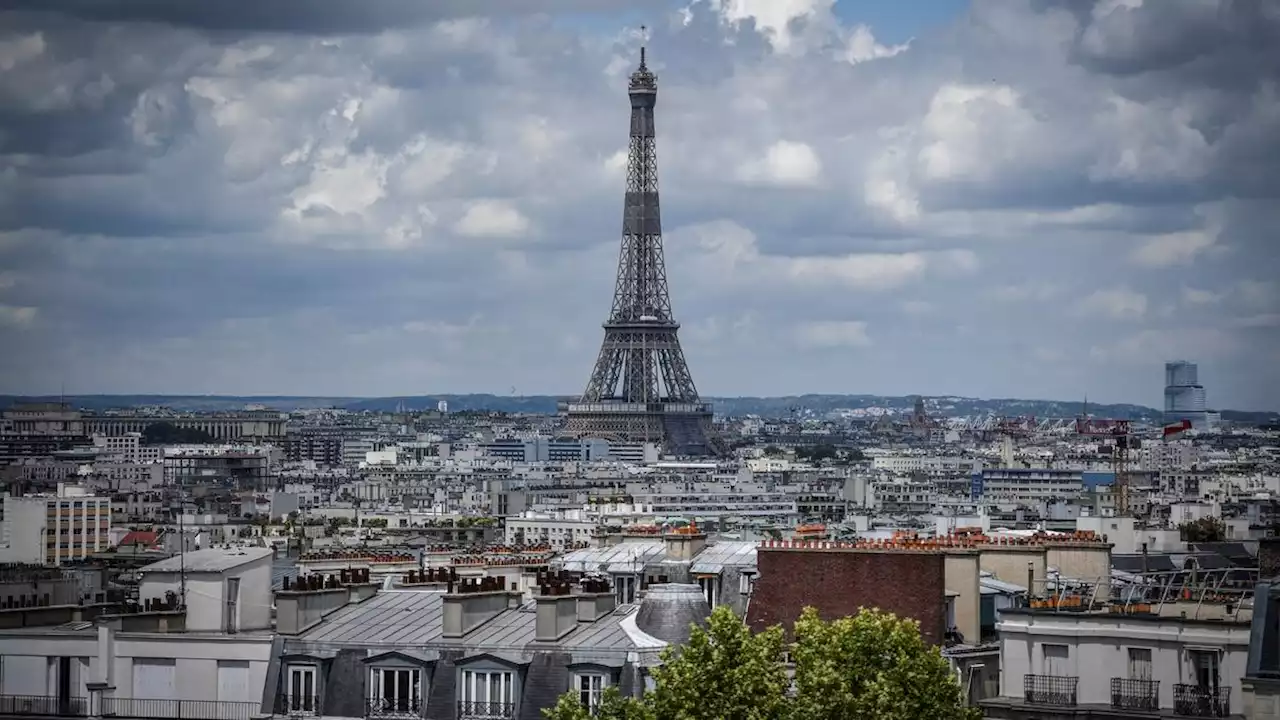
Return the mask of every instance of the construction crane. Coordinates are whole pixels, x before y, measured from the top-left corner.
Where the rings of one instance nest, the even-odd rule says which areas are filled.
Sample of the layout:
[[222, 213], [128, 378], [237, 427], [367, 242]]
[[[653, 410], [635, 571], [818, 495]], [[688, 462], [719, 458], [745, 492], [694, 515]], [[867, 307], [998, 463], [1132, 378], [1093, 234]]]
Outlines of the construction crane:
[[1085, 436], [1111, 439], [1112, 459], [1112, 466], [1115, 479], [1115, 493], [1117, 513], [1123, 516], [1129, 514], [1129, 450], [1137, 447], [1139, 441], [1131, 436], [1131, 424], [1130, 420], [1112, 419], [1101, 419], [1082, 416], [1076, 420], [1076, 433]]

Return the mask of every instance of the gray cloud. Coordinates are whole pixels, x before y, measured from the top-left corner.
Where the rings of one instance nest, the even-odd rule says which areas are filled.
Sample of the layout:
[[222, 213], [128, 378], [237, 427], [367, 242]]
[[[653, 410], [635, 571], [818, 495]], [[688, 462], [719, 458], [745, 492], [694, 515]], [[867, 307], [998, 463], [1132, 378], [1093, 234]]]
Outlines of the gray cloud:
[[[0, 288], [0, 343], [17, 349], [0, 357], [1, 391], [102, 391], [388, 393], [479, 390], [573, 393], [586, 378], [612, 287], [626, 139], [625, 79], [638, 54], [638, 36], [608, 3], [324, 3], [324, 13], [289, 15], [286, 2], [216, 14], [208, 3], [51, 2], [33, 6], [0, 2], [10, 13], [0, 52]], [[652, 63], [660, 76], [659, 149], [673, 299], [699, 386], [708, 394], [843, 391], [1092, 397], [1159, 402], [1159, 364], [1173, 354], [1200, 359], [1216, 405], [1277, 407], [1279, 342], [1264, 319], [1280, 311], [1266, 283], [1280, 274], [1273, 243], [1280, 146], [1275, 13], [1254, 3], [1159, 3], [1128, 9], [1119, 3], [978, 2], [963, 16], [899, 50], [849, 56], [853, 28], [815, 4], [781, 34], [774, 16], [733, 24], [705, 0], [653, 20]], [[1079, 312], [1087, 297], [1122, 299], [1118, 289], [1145, 299], [1144, 311]], [[590, 12], [591, 23], [567, 23], [555, 13]], [[1186, 287], [1218, 300], [1188, 305]]]

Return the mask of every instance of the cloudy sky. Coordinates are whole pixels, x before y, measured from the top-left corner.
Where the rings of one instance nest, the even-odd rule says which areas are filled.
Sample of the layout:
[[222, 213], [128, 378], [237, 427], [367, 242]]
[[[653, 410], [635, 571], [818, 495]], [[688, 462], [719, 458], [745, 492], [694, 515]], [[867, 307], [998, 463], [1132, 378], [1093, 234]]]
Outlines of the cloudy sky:
[[0, 392], [115, 392], [391, 395], [439, 392], [576, 393], [586, 384], [609, 305], [619, 236], [627, 124], [626, 76], [635, 66], [646, 23], [651, 66], [659, 75], [658, 134], [666, 245], [675, 315], [693, 374], [703, 395], [819, 392], [956, 394], [1160, 403], [1164, 360], [1196, 359], [1214, 407], [1280, 409], [1280, 3], [1244, 0], [929, 0], [269, 0], [0, 0]]

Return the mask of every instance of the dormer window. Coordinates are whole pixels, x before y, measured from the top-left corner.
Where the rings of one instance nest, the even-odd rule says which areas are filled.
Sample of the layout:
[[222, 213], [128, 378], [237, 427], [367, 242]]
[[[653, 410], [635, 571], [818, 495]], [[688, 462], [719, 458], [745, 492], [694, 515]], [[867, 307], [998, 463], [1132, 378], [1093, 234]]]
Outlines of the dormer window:
[[373, 667], [370, 671], [370, 699], [367, 717], [375, 718], [421, 717], [422, 679], [422, 670], [415, 668], [391, 667]]

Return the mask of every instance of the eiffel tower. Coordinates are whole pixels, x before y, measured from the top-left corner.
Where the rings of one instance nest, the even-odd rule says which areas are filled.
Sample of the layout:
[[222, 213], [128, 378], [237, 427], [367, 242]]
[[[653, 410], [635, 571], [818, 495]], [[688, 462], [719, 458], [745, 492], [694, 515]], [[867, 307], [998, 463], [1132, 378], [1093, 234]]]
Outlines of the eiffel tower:
[[656, 77], [647, 67], [645, 51], [642, 47], [639, 67], [630, 77], [631, 122], [621, 248], [612, 308], [604, 327], [604, 339], [590, 379], [582, 396], [567, 405], [566, 433], [580, 437], [597, 437], [619, 441], [660, 443], [668, 454], [684, 456], [708, 456], [720, 454], [721, 449], [712, 429], [712, 406], [700, 400], [678, 340], [679, 323], [673, 319], [664, 260], [656, 156], [655, 109], [657, 92]]

